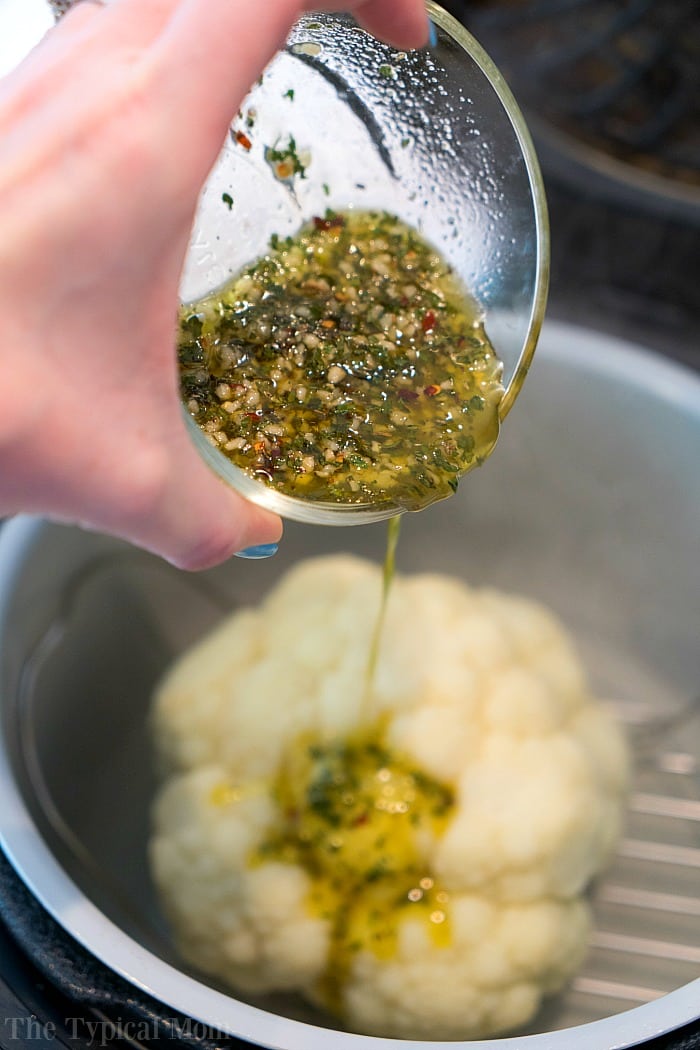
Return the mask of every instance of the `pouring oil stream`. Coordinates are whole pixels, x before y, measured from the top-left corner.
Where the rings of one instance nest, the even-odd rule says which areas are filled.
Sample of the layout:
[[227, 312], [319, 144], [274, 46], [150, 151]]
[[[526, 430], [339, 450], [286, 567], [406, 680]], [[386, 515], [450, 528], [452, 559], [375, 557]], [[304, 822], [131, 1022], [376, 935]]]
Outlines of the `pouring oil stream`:
[[395, 567], [396, 551], [400, 534], [401, 522], [401, 517], [397, 515], [388, 520], [387, 539], [382, 578], [382, 589], [379, 609], [372, 636], [365, 677], [365, 686], [362, 703], [364, 717], [368, 714], [372, 686], [374, 678], [383, 631], [390, 588], [395, 574]]

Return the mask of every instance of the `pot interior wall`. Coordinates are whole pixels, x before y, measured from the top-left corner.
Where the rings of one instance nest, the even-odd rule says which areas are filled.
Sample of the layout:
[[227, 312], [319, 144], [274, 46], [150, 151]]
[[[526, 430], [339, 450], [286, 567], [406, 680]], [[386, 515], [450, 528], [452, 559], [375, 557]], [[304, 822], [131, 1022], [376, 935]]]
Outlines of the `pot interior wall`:
[[[490, 464], [463, 481], [457, 497], [405, 521], [399, 553], [399, 571], [438, 571], [530, 595], [551, 605], [575, 634], [596, 691], [614, 700], [637, 748], [636, 795], [669, 797], [690, 803], [677, 819], [631, 809], [625, 841], [652, 842], [700, 857], [699, 781], [700, 729], [697, 713], [683, 713], [700, 690], [697, 571], [700, 531], [698, 446], [700, 415], [682, 411], [663, 385], [621, 366], [645, 363], [639, 356], [614, 366], [554, 328]], [[139, 943], [180, 968], [146, 869], [149, 809], [157, 777], [149, 733], [149, 704], [154, 684], [173, 656], [233, 607], [256, 601], [298, 557], [342, 549], [381, 559], [385, 529], [322, 530], [288, 525], [280, 553], [271, 563], [234, 562], [194, 578], [112, 540], [46, 524], [36, 531], [30, 555], [20, 573], [3, 647], [14, 656], [3, 668], [4, 724], [17, 777], [37, 825], [78, 887]], [[614, 897], [628, 889], [698, 898], [697, 867], [629, 856], [622, 851], [611, 872], [594, 891], [597, 937], [579, 980], [543, 1010], [532, 1031], [564, 1027], [629, 1009], [643, 996], [667, 993], [697, 977], [700, 955], [700, 901], [694, 914], [654, 913]], [[662, 960], [630, 949], [630, 938], [652, 938], [688, 949]], [[634, 724], [669, 718], [651, 750]], [[296, 1017], [312, 1016], [296, 1003], [266, 1000], [265, 1006]], [[672, 769], [673, 756], [685, 756], [686, 767]]]

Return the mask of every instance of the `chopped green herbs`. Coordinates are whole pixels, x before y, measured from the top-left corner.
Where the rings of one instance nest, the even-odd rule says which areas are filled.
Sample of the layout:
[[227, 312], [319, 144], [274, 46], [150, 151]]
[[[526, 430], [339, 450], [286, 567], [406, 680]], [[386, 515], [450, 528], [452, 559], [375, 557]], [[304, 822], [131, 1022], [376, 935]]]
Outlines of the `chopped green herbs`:
[[277, 144], [273, 147], [266, 147], [265, 152], [265, 159], [272, 168], [276, 177], [282, 181], [288, 181], [298, 174], [301, 179], [306, 179], [306, 171], [309, 161], [305, 156], [300, 155], [294, 137], [290, 135], [286, 144], [281, 146]]
[[222, 199], [223, 203], [227, 205], [228, 209], [231, 210], [234, 202], [232, 197], [229, 193], [225, 192], [222, 195]]
[[252, 867], [272, 861], [301, 866], [309, 879], [308, 903], [310, 912], [330, 921], [329, 973], [321, 993], [331, 1003], [342, 984], [353, 953], [364, 949], [390, 957], [396, 950], [399, 925], [407, 914], [422, 922], [434, 944], [450, 944], [449, 896], [432, 875], [426, 855], [426, 844], [443, 833], [454, 811], [453, 789], [419, 770], [411, 760], [394, 752], [386, 743], [381, 722], [349, 737], [329, 739], [302, 737], [284, 755], [273, 790], [280, 818], [250, 857]]
[[[229, 285], [181, 311], [178, 353], [182, 393], [189, 410], [211, 442], [244, 471], [287, 494], [307, 500], [349, 504], [391, 503], [416, 510], [454, 492], [459, 477], [489, 454], [498, 434], [498, 406], [502, 395], [501, 366], [487, 338], [477, 310], [445, 261], [416, 231], [392, 215], [375, 212], [337, 213], [328, 209], [292, 237], [273, 236], [268, 253], [237, 276]], [[297, 150], [293, 137], [285, 148], [274, 151], [281, 156]]]
[[294, 101], [295, 97], [295, 90], [290, 88], [290, 89], [285, 92], [283, 96], [284, 98], [288, 98], [290, 101]]

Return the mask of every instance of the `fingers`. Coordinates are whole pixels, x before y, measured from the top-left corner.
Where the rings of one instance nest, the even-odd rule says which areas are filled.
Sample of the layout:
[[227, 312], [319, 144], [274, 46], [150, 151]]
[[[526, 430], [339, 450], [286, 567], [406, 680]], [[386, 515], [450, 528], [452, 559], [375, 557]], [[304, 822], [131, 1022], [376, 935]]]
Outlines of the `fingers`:
[[398, 6], [388, 0], [376, 3], [369, 0], [357, 12], [358, 19], [371, 33], [388, 43], [406, 50], [415, 49], [425, 46], [428, 41], [428, 19], [423, 2], [405, 2]]
[[[127, 84], [133, 71], [134, 92], [140, 92], [155, 118], [160, 141], [181, 155], [180, 185], [198, 189], [217, 157], [231, 120], [246, 93], [283, 42], [304, 0], [271, 0], [254, 5], [248, 0], [110, 0], [108, 4], [82, 0], [50, 31], [32, 68], [26, 68], [26, 92], [16, 92], [12, 114], [16, 117], [37, 113], [39, 98], [58, 120], [61, 106], [79, 94], [83, 104], [111, 93], [118, 97], [120, 83]], [[306, 8], [351, 8], [363, 24], [371, 31], [401, 47], [419, 46], [428, 34], [423, 0], [307, 0]]]
[[275, 553], [282, 530], [279, 518], [247, 502], [232, 492], [225, 492], [222, 508], [224, 513], [206, 521], [188, 522], [181, 506], [176, 527], [166, 518], [163, 526], [159, 517], [154, 517], [149, 528], [144, 529], [141, 522], [135, 527], [120, 525], [117, 520], [106, 524], [99, 515], [77, 516], [65, 511], [56, 515], [47, 512], [48, 516], [115, 536], [162, 558], [177, 568], [189, 571], [202, 571], [216, 566], [236, 555], [253, 560], [261, 559]]
[[137, 532], [126, 537], [161, 556], [178, 567], [189, 570], [206, 569], [222, 562], [241, 550], [257, 546], [278, 543], [282, 532], [282, 524], [278, 517], [245, 500], [215, 475], [203, 462], [191, 443], [187, 434], [181, 446], [178, 442], [174, 468], [160, 499], [154, 507], [143, 535], [138, 535], [143, 519], [137, 515]]
[[[246, 548], [277, 543], [283, 530], [278, 517], [244, 500], [205, 465], [184, 426], [179, 405], [174, 403], [172, 412], [162, 412], [160, 394], [148, 410], [148, 399], [140, 399], [138, 388], [121, 402], [108, 390], [99, 398], [81, 388], [72, 394], [50, 383], [55, 390], [48, 407], [30, 404], [0, 434], [4, 454], [0, 459], [0, 515], [28, 512], [106, 532], [155, 553], [180, 568], [194, 570], [210, 568]], [[136, 401], [136, 409], [128, 407], [130, 400]], [[153, 427], [152, 423], [162, 413], [161, 421]]]
[[210, 166], [218, 152], [231, 119], [242, 99], [284, 41], [299, 8], [296, 0], [270, 0], [253, 6], [246, 0], [182, 0], [153, 50], [153, 60], [159, 89], [169, 100], [171, 114], [179, 116], [179, 124], [196, 133], [197, 140], [210, 144]]
[[148, 46], [158, 35], [167, 23], [177, 5], [177, 0], [106, 0], [77, 0], [71, 8], [49, 35], [50, 39], [65, 41], [84, 34], [86, 29], [99, 36], [105, 47], [109, 49], [128, 47], [140, 48]]
[[[352, 10], [367, 29], [398, 47], [407, 48], [423, 46], [428, 40], [428, 23], [423, 0], [308, 0], [304, 6], [297, 0], [270, 0], [254, 6], [246, 0], [182, 0], [153, 49], [153, 59], [160, 98], [167, 98], [173, 136], [187, 134], [190, 155], [201, 161], [201, 177], [205, 176], [216, 158], [233, 115], [252, 85], [275, 54], [283, 45], [300, 8]], [[124, 5], [138, 0], [120, 0]]]
[[[210, 568], [226, 560], [239, 551], [252, 547], [278, 543], [283, 526], [277, 516], [247, 501], [224, 482], [205, 464], [181, 421], [178, 407], [168, 441], [132, 443], [130, 452], [108, 472], [113, 489], [109, 496], [103, 491], [91, 499], [92, 524], [103, 530], [119, 536], [162, 557], [177, 567], [192, 571]], [[103, 484], [103, 479], [96, 479], [96, 485]]]
[[332, 5], [314, 0], [308, 0], [307, 9], [320, 8], [327, 10], [332, 6], [336, 9], [350, 9], [357, 19], [369, 32], [393, 46], [407, 50], [419, 48], [428, 43], [428, 20], [423, 0], [353, 0], [340, 0]]
[[[183, 457], [160, 499], [149, 505], [147, 514], [126, 490], [121, 505], [90, 500], [90, 494], [84, 491], [77, 494], [77, 502], [72, 507], [63, 497], [58, 508], [48, 507], [44, 513], [116, 536], [163, 558], [178, 568], [190, 571], [198, 571], [214, 567], [239, 552], [267, 545], [275, 547], [281, 537], [282, 525], [278, 517], [245, 500], [212, 473], [193, 450], [193, 461]], [[87, 507], [87, 513], [81, 513], [81, 504]]]
[[64, 113], [64, 107], [88, 103], [97, 103], [114, 89], [115, 74], [124, 82], [128, 79], [129, 68], [160, 35], [178, 0], [115, 0], [105, 4], [90, 0], [79, 0], [45, 36], [5, 82], [10, 98], [9, 119], [17, 121], [51, 115], [61, 133], [74, 113]]
[[[244, 548], [278, 542], [282, 529], [279, 518], [244, 499], [210, 469], [196, 449], [184, 424], [179, 400], [173, 400], [171, 412], [163, 389], [158, 396], [159, 405], [153, 406], [141, 439], [133, 422], [123, 442], [126, 453], [115, 462], [110, 473], [116, 482], [118, 498], [92, 503], [103, 507], [113, 520], [100, 523], [103, 527], [161, 556], [180, 568], [191, 570], [206, 569], [223, 561]], [[148, 411], [148, 397], [139, 412]]]

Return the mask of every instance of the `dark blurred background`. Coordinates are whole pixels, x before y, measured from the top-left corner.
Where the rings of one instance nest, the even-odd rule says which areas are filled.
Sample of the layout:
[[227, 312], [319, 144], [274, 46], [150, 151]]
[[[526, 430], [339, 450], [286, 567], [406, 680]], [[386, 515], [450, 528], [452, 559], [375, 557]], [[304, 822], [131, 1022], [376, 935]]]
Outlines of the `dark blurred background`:
[[474, 34], [501, 69], [527, 118], [544, 172], [550, 210], [552, 241], [552, 277], [549, 316], [595, 328], [659, 350], [700, 370], [700, 0], [443, 0], [445, 6]]

